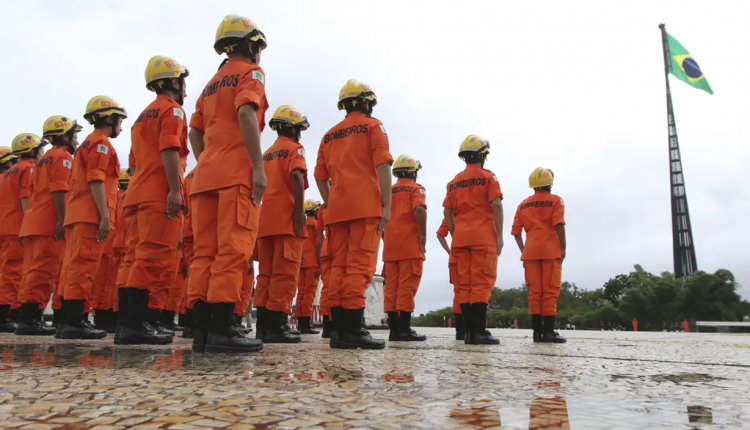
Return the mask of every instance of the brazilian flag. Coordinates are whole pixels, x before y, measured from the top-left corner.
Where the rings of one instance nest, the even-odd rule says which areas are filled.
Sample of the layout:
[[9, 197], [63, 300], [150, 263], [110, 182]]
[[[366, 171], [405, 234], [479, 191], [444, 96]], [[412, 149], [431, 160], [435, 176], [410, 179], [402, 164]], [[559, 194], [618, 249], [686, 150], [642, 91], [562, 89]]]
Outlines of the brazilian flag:
[[670, 72], [677, 78], [696, 88], [701, 89], [713, 95], [713, 92], [698, 64], [686, 49], [672, 36], [667, 33], [668, 41], [668, 45], [670, 64]]

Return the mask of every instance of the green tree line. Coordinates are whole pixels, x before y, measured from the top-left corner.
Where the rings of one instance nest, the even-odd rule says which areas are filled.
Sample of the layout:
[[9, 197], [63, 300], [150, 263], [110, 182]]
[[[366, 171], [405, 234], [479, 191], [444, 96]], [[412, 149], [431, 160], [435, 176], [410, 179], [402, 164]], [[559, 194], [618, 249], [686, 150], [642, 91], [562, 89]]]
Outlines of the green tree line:
[[[562, 282], [558, 304], [558, 325], [572, 323], [579, 329], [610, 330], [615, 329], [632, 330], [632, 319], [638, 320], [638, 330], [658, 331], [679, 327], [681, 322], [686, 319], [694, 326], [695, 321], [741, 321], [750, 318], [750, 302], [743, 300], [737, 292], [739, 285], [730, 271], [721, 269], [712, 274], [700, 271], [679, 280], [671, 273], [665, 272], [658, 276], [644, 270], [639, 264], [631, 273], [616, 276], [608, 281], [600, 288], [593, 290], [580, 289], [574, 283]], [[502, 289], [494, 287], [491, 295], [488, 314], [488, 327], [511, 327], [516, 319], [520, 328], [530, 328], [531, 320], [528, 311], [528, 287], [524, 285], [519, 288]], [[451, 306], [420, 315], [412, 320], [412, 325], [417, 326], [443, 327], [448, 318], [453, 318]]]

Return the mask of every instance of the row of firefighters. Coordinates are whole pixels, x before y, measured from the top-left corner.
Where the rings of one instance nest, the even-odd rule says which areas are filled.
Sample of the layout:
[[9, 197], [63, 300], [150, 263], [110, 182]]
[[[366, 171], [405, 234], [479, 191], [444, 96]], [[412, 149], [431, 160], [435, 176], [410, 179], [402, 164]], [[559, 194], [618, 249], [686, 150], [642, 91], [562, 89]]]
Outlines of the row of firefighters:
[[[299, 331], [309, 334], [312, 303], [321, 275], [323, 280], [321, 311], [324, 322], [323, 333], [332, 348], [383, 349], [386, 342], [373, 337], [362, 325], [367, 285], [375, 272], [381, 239], [384, 243], [385, 305], [393, 341], [423, 341], [409, 325], [425, 257], [427, 210], [425, 188], [416, 182], [421, 163], [407, 154], [392, 159], [385, 125], [371, 115], [378, 98], [366, 83], [350, 79], [340, 91], [337, 106], [347, 116], [323, 135], [315, 161], [314, 178], [324, 204], [304, 199], [309, 177], [301, 134], [310, 126], [306, 116], [289, 104], [278, 107], [268, 125], [279, 137], [264, 153], [260, 144], [268, 102], [265, 91], [265, 74], [259, 64], [267, 37], [247, 18], [229, 14], [217, 28], [214, 50], [227, 57], [199, 96], [189, 122], [183, 108], [189, 71], [174, 59], [158, 55], [149, 60], [145, 73], [146, 88], [157, 95], [132, 124], [129, 168], [122, 171], [112, 140], [120, 134], [127, 111], [111, 97], [95, 96], [89, 101], [83, 118], [95, 129], [79, 144], [77, 134], [83, 129], [72, 117], [57, 115], [44, 121], [42, 138], [30, 133], [19, 134], [1, 160], [4, 172], [0, 181], [0, 320], [3, 330], [23, 335], [52, 334], [62, 339], [97, 339], [114, 329], [116, 344], [167, 344], [173, 341], [175, 312], [185, 313], [193, 335], [193, 350], [209, 352], [257, 352], [265, 342], [299, 342], [301, 337], [286, 325], [298, 284]], [[497, 177], [484, 167], [490, 148], [489, 142], [472, 134], [461, 143], [458, 154], [467, 167], [447, 184], [440, 235], [450, 256], [450, 277], [455, 291], [454, 312], [460, 315], [457, 336], [469, 344], [499, 344], [485, 326], [489, 297], [496, 279], [496, 263], [504, 245], [502, 193]], [[511, 228], [524, 262], [536, 342], [565, 342], [553, 329], [565, 244], [563, 199], [552, 194], [553, 172], [537, 167], [528, 179], [534, 194], [519, 205]], [[259, 265], [253, 305], [258, 309], [255, 336], [238, 323], [253, 295], [253, 259]], [[40, 317], [51, 296], [58, 316], [57, 329], [48, 328]], [[185, 176], [189, 142], [198, 166]], [[17, 325], [8, 318], [13, 305], [20, 305]], [[88, 310], [94, 310], [96, 324], [90, 324]]]

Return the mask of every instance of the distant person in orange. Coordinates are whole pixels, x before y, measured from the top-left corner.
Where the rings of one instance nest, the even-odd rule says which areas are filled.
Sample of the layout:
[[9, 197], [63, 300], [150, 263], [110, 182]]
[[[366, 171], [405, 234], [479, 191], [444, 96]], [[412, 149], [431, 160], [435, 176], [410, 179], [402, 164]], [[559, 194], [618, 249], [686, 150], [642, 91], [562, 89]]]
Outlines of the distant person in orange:
[[371, 116], [377, 101], [376, 95], [366, 83], [351, 79], [342, 88], [339, 94], [338, 109], [346, 111], [346, 118], [325, 133], [319, 148], [315, 172], [316, 182], [327, 208], [325, 222], [330, 231], [330, 243], [333, 260], [330, 278], [330, 292], [328, 298], [331, 308], [332, 328], [330, 346], [334, 348], [355, 349], [382, 349], [386, 346], [383, 340], [373, 338], [362, 325], [365, 306], [365, 293], [376, 269], [380, 239], [390, 218], [391, 210], [391, 166], [393, 159], [390, 153], [386, 131], [381, 121]]
[[182, 105], [187, 94], [185, 80], [190, 72], [178, 62], [170, 57], [154, 56], [148, 62], [145, 74], [146, 88], [156, 93], [156, 98], [143, 111], [136, 120], [131, 130], [132, 156], [135, 169], [124, 203], [124, 211], [135, 212], [135, 220], [128, 228], [128, 234], [138, 236], [128, 246], [135, 242], [135, 257], [129, 271], [125, 285], [127, 292], [128, 321], [121, 331], [119, 339], [121, 344], [170, 344], [173, 331], [163, 325], [161, 313], [168, 301], [170, 284], [176, 272], [177, 249], [181, 234], [183, 210], [182, 185], [183, 166], [189, 151], [187, 145], [187, 123]]
[[[120, 299], [120, 289], [117, 283], [117, 279], [120, 267], [124, 259], [126, 252], [125, 246], [126, 228], [126, 224], [124, 214], [124, 202], [131, 177], [129, 169], [122, 167], [118, 181], [118, 197], [116, 211], [115, 234], [111, 265], [111, 277], [108, 282], [109, 301], [108, 308], [113, 311], [112, 318], [112, 323], [121, 328], [127, 321], [128, 314], [127, 307], [122, 311], [119, 307], [119, 302], [127, 303], [127, 290], [123, 291], [124, 298]], [[117, 336], [118, 332], [116, 329], [115, 333]]]
[[214, 49], [219, 54], [226, 53], [228, 57], [204, 89], [196, 104], [196, 109], [191, 118], [189, 136], [193, 151], [198, 161], [191, 189], [191, 207], [194, 236], [194, 255], [190, 265], [188, 288], [189, 304], [193, 306], [193, 315], [196, 329], [193, 342], [193, 351], [220, 352], [256, 352], [262, 350], [262, 341], [249, 338], [235, 327], [234, 309], [241, 298], [243, 278], [248, 270], [248, 259], [252, 252], [257, 236], [261, 201], [267, 184], [260, 141], [265, 124], [265, 113], [268, 107], [265, 91], [265, 75], [259, 64], [262, 50], [267, 46], [265, 36], [250, 19], [236, 15], [227, 15], [217, 28]]
[[689, 323], [687, 319], [684, 319], [682, 323], [683, 329], [683, 330], [685, 333], [689, 332]]
[[16, 323], [9, 319], [9, 314], [12, 306], [17, 305], [19, 298], [19, 288], [21, 283], [24, 257], [24, 249], [19, 235], [24, 215], [29, 205], [29, 188], [33, 168], [43, 150], [42, 148], [47, 142], [36, 135], [29, 133], [22, 133], [14, 138], [12, 142], [12, 154], [19, 158], [17, 164], [4, 172], [0, 187], [0, 332], [14, 333], [16, 329]]
[[194, 170], [192, 170], [185, 176], [183, 186], [185, 200], [184, 204], [187, 209], [183, 222], [183, 227], [182, 231], [183, 237], [183, 242], [182, 253], [186, 276], [185, 283], [185, 292], [183, 296], [181, 307], [184, 311], [184, 329], [182, 335], [183, 338], [193, 338], [193, 309], [188, 297], [188, 286], [190, 274], [190, 264], [193, 256], [194, 248], [194, 236], [192, 226], [192, 213], [190, 195], [191, 186], [194, 175]]
[[54, 284], [58, 277], [65, 246], [65, 230], [64, 223], [68, 193], [74, 153], [79, 144], [77, 137], [82, 128], [76, 121], [69, 117], [57, 115], [46, 119], [43, 128], [43, 137], [52, 143], [52, 148], [41, 157], [34, 168], [29, 185], [30, 198], [19, 235], [24, 243], [24, 253], [23, 278], [19, 292], [21, 306], [16, 335], [54, 335], [55, 329], [44, 325], [42, 314], [50, 299]]
[[632, 321], [632, 323], [633, 331], [636, 332], [638, 331], [638, 321], [634, 318]]
[[105, 96], [95, 96], [88, 103], [84, 117], [95, 129], [76, 150], [73, 164], [70, 190], [64, 224], [66, 228], [66, 248], [63, 259], [60, 294], [62, 299], [63, 324], [59, 325], [56, 337], [64, 339], [98, 339], [106, 336], [106, 331], [95, 328], [89, 323], [84, 304], [91, 299], [92, 285], [104, 247], [104, 242], [116, 223], [116, 213], [120, 167], [116, 151], [110, 140], [117, 137], [122, 129], [122, 120], [128, 117], [125, 109], [113, 99]]
[[449, 233], [446, 221], [443, 219], [437, 233], [437, 237], [443, 248], [449, 255], [449, 281], [454, 287], [454, 296], [452, 308], [453, 318], [455, 322], [456, 335], [455, 340], [464, 340], [465, 337], [464, 324], [462, 313], [459, 301], [458, 288], [459, 284], [458, 283], [457, 265], [456, 260], [451, 251], [451, 248], [446, 239], [448, 237]]
[[330, 306], [328, 297], [330, 290], [330, 276], [332, 260], [332, 256], [330, 250], [330, 244], [328, 238], [330, 234], [328, 229], [325, 225], [325, 213], [327, 209], [322, 205], [318, 211], [316, 223], [317, 242], [321, 248], [320, 255], [320, 261], [321, 277], [323, 284], [320, 295], [319, 304], [320, 315], [322, 316], [323, 329], [321, 334], [322, 338], [330, 339], [331, 322], [330, 317]]
[[[522, 254], [521, 258], [525, 271], [525, 280], [529, 290], [529, 311], [532, 318], [533, 342], [565, 343], [566, 339], [561, 336], [554, 330], [557, 311], [557, 300], [560, 293], [562, 263], [566, 255], [566, 243], [563, 199], [551, 193], [554, 177], [552, 170], [540, 167], [534, 170], [529, 178], [529, 187], [534, 189], [534, 194], [523, 201], [518, 207], [513, 222], [512, 233]], [[525, 245], [522, 234], [525, 230], [527, 239]]]
[[407, 155], [401, 155], [395, 159], [392, 171], [398, 179], [391, 189], [392, 206], [391, 219], [385, 230], [383, 258], [386, 280], [384, 309], [387, 313], [390, 330], [389, 341], [426, 341], [426, 336], [417, 334], [410, 326], [411, 316], [415, 306], [414, 299], [421, 281], [423, 263], [425, 256], [427, 211], [425, 188], [416, 182], [418, 173], [422, 166], [419, 161]]
[[291, 333], [286, 323], [295, 293], [302, 255], [303, 244], [308, 233], [305, 228], [304, 191], [308, 186], [304, 147], [299, 143], [302, 131], [310, 127], [307, 118], [291, 105], [282, 105], [277, 109], [269, 123], [270, 127], [278, 132], [278, 139], [265, 152], [263, 157], [269, 185], [265, 192], [258, 233], [258, 258], [259, 262], [258, 285], [255, 297], [255, 306], [258, 311], [259, 325], [263, 330], [262, 338], [265, 343], [300, 343], [300, 337]]
[[452, 238], [452, 253], [456, 260], [457, 268], [458, 298], [464, 320], [465, 344], [499, 344], [499, 339], [493, 337], [486, 327], [486, 318], [489, 300], [496, 278], [497, 260], [504, 245], [502, 236], [503, 220], [502, 192], [496, 176], [484, 166], [490, 147], [489, 142], [476, 135], [469, 135], [461, 144], [458, 155], [466, 164], [466, 169], [457, 175], [447, 186], [447, 194], [443, 204], [445, 220]]
[[298, 288], [295, 311], [295, 315], [298, 323], [298, 330], [303, 334], [320, 334], [318, 330], [313, 329], [311, 322], [315, 298], [319, 286], [321, 273], [320, 262], [321, 245], [317, 233], [317, 218], [320, 207], [320, 203], [309, 198], [304, 204], [305, 208], [306, 219], [304, 227], [307, 233], [303, 248], [303, 259], [298, 277]]

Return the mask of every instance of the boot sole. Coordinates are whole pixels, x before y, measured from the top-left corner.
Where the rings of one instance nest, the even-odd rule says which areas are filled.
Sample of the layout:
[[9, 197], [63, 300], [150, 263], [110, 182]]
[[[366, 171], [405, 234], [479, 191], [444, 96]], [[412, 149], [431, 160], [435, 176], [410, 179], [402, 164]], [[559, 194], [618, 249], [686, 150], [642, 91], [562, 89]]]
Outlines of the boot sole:
[[297, 338], [297, 339], [290, 340], [284, 339], [285, 340], [275, 339], [264, 338], [261, 340], [265, 343], [272, 344], [288, 344], [301, 343], [301, 339]]
[[68, 336], [60, 335], [59, 339], [74, 340], [78, 339], [79, 340], [94, 340], [101, 339], [106, 337], [106, 333], [103, 334], [105, 335], [89, 336]]
[[263, 344], [257, 347], [249, 348], [238, 348], [234, 347], [214, 346], [206, 345], [205, 350], [206, 353], [248, 353], [261, 352], [263, 349]]
[[426, 338], [414, 339], [406, 339], [402, 338], [390, 339], [389, 337], [389, 341], [400, 342], [423, 342], [427, 340]]
[[123, 345], [167, 345], [173, 343], [173, 339], [154, 341], [133, 340], [125, 339], [118, 339], [114, 344]]
[[372, 345], [352, 344], [344, 342], [339, 342], [339, 345], [335, 348], [344, 349], [366, 349], [379, 350], [384, 349], [386, 345], [385, 344], [379, 345]]

